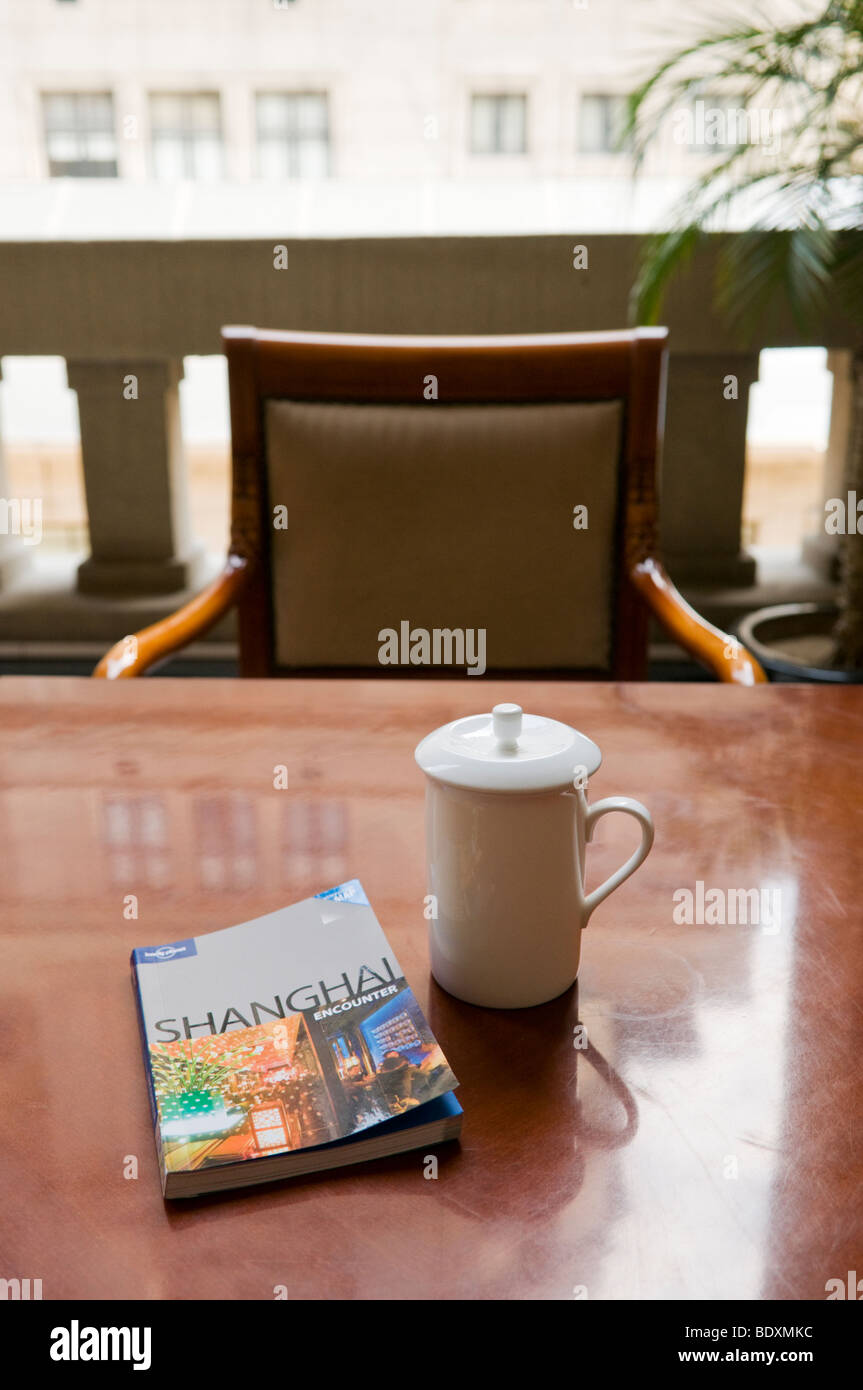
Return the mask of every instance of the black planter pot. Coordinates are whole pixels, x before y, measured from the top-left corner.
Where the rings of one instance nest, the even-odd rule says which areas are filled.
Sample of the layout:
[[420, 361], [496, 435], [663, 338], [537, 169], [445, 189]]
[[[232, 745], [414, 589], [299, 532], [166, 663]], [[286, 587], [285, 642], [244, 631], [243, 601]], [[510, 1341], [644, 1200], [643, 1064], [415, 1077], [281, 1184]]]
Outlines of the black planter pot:
[[798, 603], [769, 607], [753, 612], [740, 622], [738, 630], [741, 641], [763, 666], [772, 682], [801, 682], [843, 684], [863, 684], [863, 670], [843, 671], [806, 665], [795, 660], [777, 646], [783, 639], [825, 635], [831, 631], [838, 614], [837, 605], [827, 602], [817, 603]]

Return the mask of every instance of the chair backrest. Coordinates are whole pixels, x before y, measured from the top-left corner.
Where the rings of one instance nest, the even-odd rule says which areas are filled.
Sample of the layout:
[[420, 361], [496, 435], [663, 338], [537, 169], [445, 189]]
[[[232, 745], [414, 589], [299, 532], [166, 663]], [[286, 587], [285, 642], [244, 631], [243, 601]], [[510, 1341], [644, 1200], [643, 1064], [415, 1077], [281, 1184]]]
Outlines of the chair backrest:
[[395, 337], [275, 332], [233, 327], [222, 330], [229, 370], [233, 458], [232, 549], [255, 562], [239, 608], [241, 674], [494, 675], [641, 677], [646, 661], [647, 612], [628, 578], [632, 565], [653, 551], [657, 520], [657, 474], [664, 410], [667, 330], [498, 337]]

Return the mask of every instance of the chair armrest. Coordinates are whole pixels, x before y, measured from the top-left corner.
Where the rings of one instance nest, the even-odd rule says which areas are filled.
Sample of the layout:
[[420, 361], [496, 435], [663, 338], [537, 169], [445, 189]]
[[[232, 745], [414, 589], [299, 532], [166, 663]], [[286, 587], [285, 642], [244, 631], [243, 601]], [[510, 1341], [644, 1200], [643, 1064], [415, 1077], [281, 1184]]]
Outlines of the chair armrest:
[[174, 652], [205, 633], [232, 605], [248, 578], [249, 562], [243, 557], [231, 554], [221, 574], [198, 595], [174, 613], [134, 635], [121, 639], [103, 656], [93, 673], [93, 677], [111, 680], [136, 677]]
[[635, 564], [630, 572], [631, 580], [655, 615], [666, 629], [688, 653], [714, 673], [720, 681], [749, 686], [768, 681], [763, 668], [739, 641], [707, 622], [685, 601], [658, 560], [648, 557]]

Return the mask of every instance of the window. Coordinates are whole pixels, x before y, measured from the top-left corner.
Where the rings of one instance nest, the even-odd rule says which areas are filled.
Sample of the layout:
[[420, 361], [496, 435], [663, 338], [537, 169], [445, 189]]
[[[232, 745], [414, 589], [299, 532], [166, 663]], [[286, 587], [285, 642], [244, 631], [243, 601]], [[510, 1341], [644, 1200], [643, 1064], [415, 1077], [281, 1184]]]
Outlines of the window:
[[42, 95], [43, 115], [50, 177], [116, 177], [118, 172], [112, 95], [108, 93], [54, 93]]
[[471, 149], [474, 154], [516, 155], [526, 153], [527, 97], [523, 94], [482, 94], [472, 96], [471, 121]]
[[325, 177], [329, 172], [329, 153], [330, 147], [328, 101], [326, 93], [299, 92], [258, 94], [256, 98], [258, 169], [262, 178], [277, 179], [296, 177]]
[[616, 94], [585, 94], [581, 97], [578, 124], [578, 146], [581, 153], [616, 153], [622, 149], [621, 139], [625, 126], [627, 107], [626, 97]]
[[248, 892], [261, 876], [258, 855], [257, 802], [240, 792], [200, 796], [192, 802], [195, 847], [201, 887], [206, 891], [230, 892]]
[[221, 178], [223, 172], [221, 126], [219, 96], [214, 93], [161, 93], [150, 96], [150, 114], [153, 168], [157, 179], [168, 181], [186, 179], [207, 181]]
[[172, 881], [171, 858], [171, 829], [164, 799], [158, 795], [141, 795], [121, 796], [111, 795], [105, 798], [102, 807], [102, 837], [104, 856], [112, 882], [116, 885], [139, 883], [155, 890], [168, 888]]

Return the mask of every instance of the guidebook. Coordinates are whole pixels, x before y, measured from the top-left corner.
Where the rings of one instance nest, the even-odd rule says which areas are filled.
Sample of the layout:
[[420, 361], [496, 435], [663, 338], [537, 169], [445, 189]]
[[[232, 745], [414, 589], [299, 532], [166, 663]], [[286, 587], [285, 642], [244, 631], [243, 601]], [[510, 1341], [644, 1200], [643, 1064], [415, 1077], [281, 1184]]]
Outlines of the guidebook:
[[164, 1196], [176, 1198], [285, 1178], [364, 1161], [457, 1138], [463, 1111], [452, 1093], [458, 1083], [403, 974], [358, 879], [241, 925], [169, 944], [133, 950], [132, 963]]

